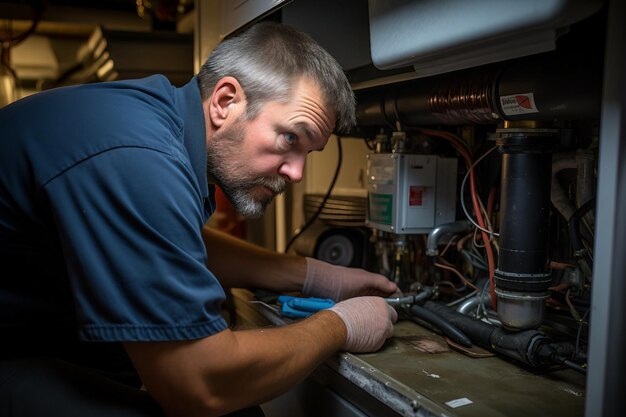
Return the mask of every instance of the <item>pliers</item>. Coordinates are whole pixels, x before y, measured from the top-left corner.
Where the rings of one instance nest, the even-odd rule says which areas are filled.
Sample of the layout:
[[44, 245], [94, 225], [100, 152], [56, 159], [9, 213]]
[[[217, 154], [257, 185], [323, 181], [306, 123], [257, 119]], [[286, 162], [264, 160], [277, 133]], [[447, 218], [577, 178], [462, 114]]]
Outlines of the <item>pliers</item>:
[[335, 302], [331, 299], [326, 299], [309, 297], [305, 298], [285, 295], [279, 295], [276, 301], [281, 305], [280, 310], [280, 314], [285, 317], [296, 318], [302, 318], [307, 317], [321, 310], [328, 309], [335, 305]]

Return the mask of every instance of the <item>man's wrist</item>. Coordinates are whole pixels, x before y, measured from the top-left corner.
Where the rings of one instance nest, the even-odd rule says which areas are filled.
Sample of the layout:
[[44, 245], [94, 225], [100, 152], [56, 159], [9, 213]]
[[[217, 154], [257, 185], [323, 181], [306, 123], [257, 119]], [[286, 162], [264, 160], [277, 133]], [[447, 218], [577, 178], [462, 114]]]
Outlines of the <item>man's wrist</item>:
[[348, 333], [346, 324], [339, 314], [331, 310], [322, 310], [307, 319], [321, 320], [325, 320], [324, 326], [325, 330], [330, 338], [332, 339], [335, 346], [335, 351], [341, 350], [347, 341]]

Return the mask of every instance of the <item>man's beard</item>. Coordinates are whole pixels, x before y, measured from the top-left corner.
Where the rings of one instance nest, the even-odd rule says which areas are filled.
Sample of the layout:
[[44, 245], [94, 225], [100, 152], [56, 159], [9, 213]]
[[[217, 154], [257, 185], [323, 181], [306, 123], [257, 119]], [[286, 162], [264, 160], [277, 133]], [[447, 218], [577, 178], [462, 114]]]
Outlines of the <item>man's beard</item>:
[[[238, 213], [248, 217], [258, 217], [262, 215], [267, 207], [272, 201], [275, 195], [283, 193], [289, 184], [282, 176], [262, 177], [253, 177], [249, 172], [248, 161], [242, 160], [240, 154], [240, 148], [246, 133], [244, 124], [240, 119], [232, 127], [225, 131], [218, 132], [208, 141], [207, 150], [207, 167], [208, 173], [230, 201]], [[269, 188], [274, 194], [261, 196], [254, 196], [254, 189], [260, 189], [264, 191], [262, 187]]]

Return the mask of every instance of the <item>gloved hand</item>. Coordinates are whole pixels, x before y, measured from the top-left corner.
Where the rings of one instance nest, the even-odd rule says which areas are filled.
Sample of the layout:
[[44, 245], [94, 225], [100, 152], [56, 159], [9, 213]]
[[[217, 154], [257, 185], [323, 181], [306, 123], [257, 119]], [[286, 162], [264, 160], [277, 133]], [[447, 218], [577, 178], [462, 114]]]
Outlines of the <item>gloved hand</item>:
[[307, 270], [302, 292], [304, 295], [321, 298], [330, 298], [336, 301], [340, 301], [351, 297], [372, 295], [388, 297], [395, 293], [398, 289], [396, 284], [382, 275], [373, 273], [357, 268], [351, 268], [334, 265], [312, 258], [306, 257]]
[[395, 310], [387, 304], [385, 300], [380, 297], [370, 296], [352, 298], [338, 303], [328, 310], [335, 312], [343, 321], [347, 329], [347, 339], [342, 349], [348, 351], [358, 353], [369, 352], [373, 352], [381, 348], [387, 338], [392, 337], [393, 331], [393, 324], [397, 319], [397, 314]]

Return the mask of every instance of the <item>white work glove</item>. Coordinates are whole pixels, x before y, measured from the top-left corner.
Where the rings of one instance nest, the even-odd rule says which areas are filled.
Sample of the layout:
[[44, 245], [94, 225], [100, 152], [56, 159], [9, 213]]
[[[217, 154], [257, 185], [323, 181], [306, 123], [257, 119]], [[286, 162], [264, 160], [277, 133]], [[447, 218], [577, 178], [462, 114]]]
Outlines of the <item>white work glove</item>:
[[377, 296], [388, 297], [395, 293], [398, 289], [396, 284], [382, 275], [370, 272], [357, 268], [351, 268], [334, 265], [312, 258], [306, 257], [307, 270], [302, 292], [304, 295], [321, 298], [330, 298], [336, 301], [340, 301], [349, 298], [359, 296]]
[[347, 330], [347, 340], [341, 349], [351, 352], [360, 353], [376, 351], [381, 348], [386, 340], [393, 335], [393, 324], [397, 319], [397, 313], [382, 297], [366, 296], [353, 298], [337, 303], [328, 310], [335, 312], [343, 321]]

